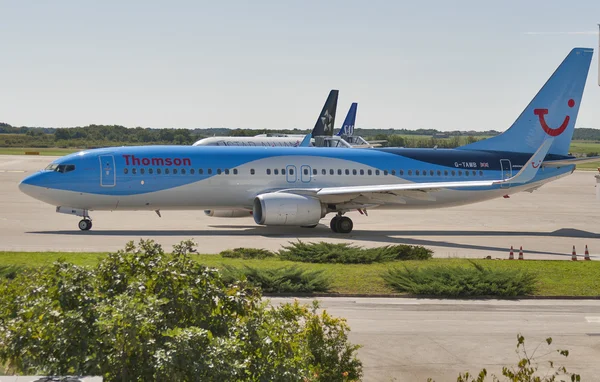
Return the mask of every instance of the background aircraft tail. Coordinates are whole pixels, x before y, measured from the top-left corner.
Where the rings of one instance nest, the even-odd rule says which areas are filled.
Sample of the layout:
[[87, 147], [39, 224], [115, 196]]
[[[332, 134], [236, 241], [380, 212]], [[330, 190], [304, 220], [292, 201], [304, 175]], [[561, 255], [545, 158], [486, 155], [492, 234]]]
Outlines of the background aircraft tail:
[[345, 135], [348, 136], [353, 136], [356, 117], [357, 107], [357, 103], [352, 103], [347, 115], [340, 130], [337, 134], [337, 136]]
[[547, 137], [555, 137], [554, 142], [549, 150], [549, 154], [567, 155], [572, 137], [593, 52], [593, 49], [583, 48], [576, 48], [571, 51], [558, 68], [508, 130], [497, 136], [460, 147], [459, 149], [499, 151], [533, 153], [537, 150]]
[[313, 137], [320, 136], [333, 136], [333, 131], [334, 127], [338, 96], [339, 90], [331, 90], [328, 97], [318, 118], [313, 129], [312, 134]]

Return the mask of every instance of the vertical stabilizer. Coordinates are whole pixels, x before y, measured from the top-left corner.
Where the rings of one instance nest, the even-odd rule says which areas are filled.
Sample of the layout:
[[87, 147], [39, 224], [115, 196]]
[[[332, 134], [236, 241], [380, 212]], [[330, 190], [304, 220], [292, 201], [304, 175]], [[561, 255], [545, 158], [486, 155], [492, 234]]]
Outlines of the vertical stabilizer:
[[347, 115], [339, 132], [338, 132], [337, 136], [343, 136], [341, 135], [349, 136], [353, 136], [356, 117], [357, 107], [357, 103], [352, 103]]
[[588, 48], [575, 48], [568, 55], [542, 88], [508, 130], [498, 136], [463, 146], [458, 149], [473, 150], [502, 151], [528, 153], [533, 153], [540, 147], [547, 137], [555, 137], [553, 143], [549, 150], [549, 154], [567, 155], [575, 125], [592, 57], [593, 50]]
[[324, 106], [316, 122], [312, 132], [312, 137], [321, 136], [333, 136], [333, 131], [334, 127], [338, 96], [339, 90], [331, 90]]

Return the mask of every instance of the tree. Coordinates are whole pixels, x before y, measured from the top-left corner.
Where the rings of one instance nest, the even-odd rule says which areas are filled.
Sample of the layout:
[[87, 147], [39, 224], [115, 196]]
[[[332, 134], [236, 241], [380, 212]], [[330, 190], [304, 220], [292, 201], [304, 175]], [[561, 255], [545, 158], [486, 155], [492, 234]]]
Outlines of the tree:
[[189, 241], [176, 245], [172, 255], [167, 255], [157, 243], [142, 240], [137, 246], [130, 242], [124, 250], [110, 255], [93, 268], [86, 268], [60, 261], [49, 267], [21, 273], [13, 279], [0, 282], [0, 359], [11, 372], [26, 373], [101, 375], [108, 381], [137, 381], [160, 380], [195, 381], [254, 381], [265, 380], [288, 381], [345, 381], [358, 379], [361, 375], [361, 362], [355, 357], [358, 346], [348, 343], [347, 334], [349, 329], [344, 320], [317, 311], [318, 305], [308, 307], [295, 303], [272, 307], [262, 300], [258, 290], [241, 281], [225, 284], [217, 270], [204, 267], [190, 258], [194, 245]]

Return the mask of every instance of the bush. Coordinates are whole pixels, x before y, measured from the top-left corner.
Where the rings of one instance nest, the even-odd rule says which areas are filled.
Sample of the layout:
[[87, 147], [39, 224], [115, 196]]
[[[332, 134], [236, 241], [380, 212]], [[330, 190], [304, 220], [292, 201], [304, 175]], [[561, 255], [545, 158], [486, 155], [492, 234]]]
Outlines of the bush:
[[278, 252], [281, 259], [285, 260], [314, 263], [340, 263], [355, 264], [360, 263], [367, 264], [375, 262], [382, 262], [400, 260], [425, 260], [431, 258], [433, 252], [426, 248], [418, 246], [400, 245], [396, 245], [365, 249], [345, 243], [336, 244], [323, 242], [315, 243], [306, 243], [300, 241], [291, 243], [290, 246], [285, 246]]
[[418, 268], [391, 268], [383, 276], [386, 282], [397, 291], [418, 295], [461, 297], [485, 296], [510, 297], [532, 294], [535, 290], [536, 277], [532, 274], [520, 270], [504, 269], [487, 269], [477, 264], [472, 262], [473, 267], [449, 267], [441, 266]]
[[175, 247], [172, 255], [166, 255], [158, 244], [149, 240], [140, 242], [138, 246], [129, 243], [124, 251], [109, 255], [93, 268], [86, 268], [60, 261], [49, 267], [18, 273], [14, 280], [0, 280], [0, 362], [12, 373], [63, 375], [100, 375], [107, 381], [140, 381], [163, 380], [186, 381], [252, 381], [265, 380], [310, 381], [318, 380], [343, 381], [361, 378], [361, 363], [356, 358], [357, 346], [349, 344], [347, 337], [348, 327], [344, 320], [331, 317], [325, 312], [318, 314], [316, 305], [311, 308], [295, 303], [271, 307], [262, 301], [259, 291], [243, 281], [225, 284], [219, 272], [205, 267], [190, 259], [193, 243], [183, 242]]
[[263, 259], [277, 256], [276, 254], [270, 251], [264, 249], [248, 248], [237, 248], [230, 250], [225, 250], [219, 253], [222, 257], [231, 258], [254, 259]]
[[305, 270], [297, 266], [291, 266], [272, 269], [264, 269], [245, 266], [241, 268], [226, 266], [224, 280], [231, 282], [235, 282], [236, 280], [245, 279], [251, 284], [259, 288], [265, 293], [302, 293], [325, 292], [329, 289], [329, 280], [323, 275], [323, 271], [311, 271]]

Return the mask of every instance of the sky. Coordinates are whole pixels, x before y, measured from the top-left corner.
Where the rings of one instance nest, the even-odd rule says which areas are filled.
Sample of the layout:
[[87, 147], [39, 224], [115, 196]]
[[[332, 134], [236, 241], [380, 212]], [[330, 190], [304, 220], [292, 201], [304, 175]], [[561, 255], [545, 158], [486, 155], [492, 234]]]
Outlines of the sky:
[[[600, 1], [510, 0], [497, 1], [465, 0], [448, 1], [262, 0], [244, 1], [60, 0], [44, 2], [0, 0], [0, 121], [16, 126], [72, 127], [93, 124], [116, 124], [132, 127], [291, 129], [312, 129], [330, 89], [340, 89], [336, 127], [340, 126], [351, 102], [359, 102], [356, 126], [360, 128], [501, 131], [507, 129], [573, 47], [590, 47], [597, 50]], [[598, 84], [598, 57], [595, 51], [576, 127], [600, 128], [600, 88]]]

